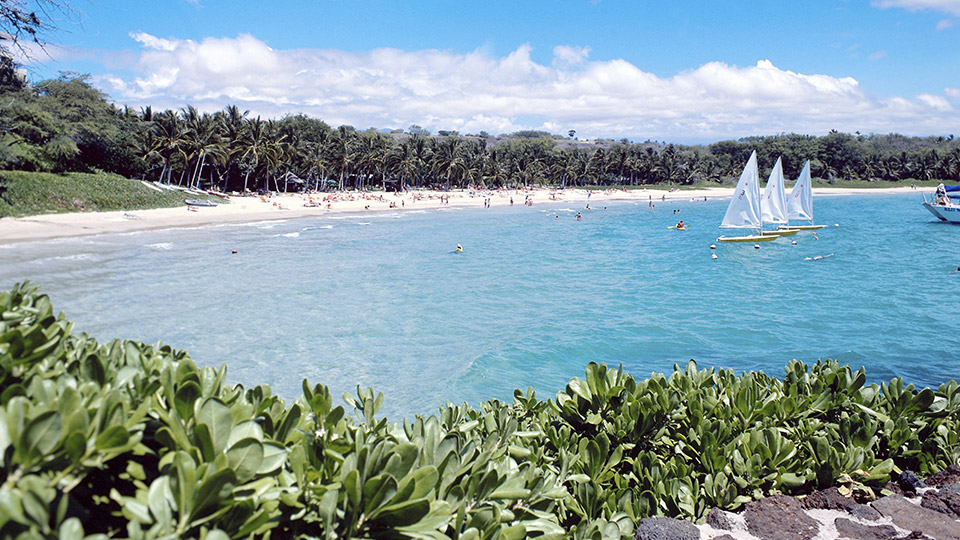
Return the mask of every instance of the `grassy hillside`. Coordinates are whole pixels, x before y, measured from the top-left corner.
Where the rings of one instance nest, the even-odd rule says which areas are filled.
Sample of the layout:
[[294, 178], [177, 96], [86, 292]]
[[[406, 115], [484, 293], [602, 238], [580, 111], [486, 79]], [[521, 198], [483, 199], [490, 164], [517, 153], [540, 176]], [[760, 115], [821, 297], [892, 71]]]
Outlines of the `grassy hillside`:
[[41, 214], [75, 212], [134, 210], [182, 206], [185, 198], [204, 199], [214, 199], [214, 197], [196, 195], [173, 191], [158, 192], [143, 185], [140, 181], [128, 179], [112, 173], [74, 173], [60, 174], [14, 171], [0, 171], [0, 217], [19, 217]]

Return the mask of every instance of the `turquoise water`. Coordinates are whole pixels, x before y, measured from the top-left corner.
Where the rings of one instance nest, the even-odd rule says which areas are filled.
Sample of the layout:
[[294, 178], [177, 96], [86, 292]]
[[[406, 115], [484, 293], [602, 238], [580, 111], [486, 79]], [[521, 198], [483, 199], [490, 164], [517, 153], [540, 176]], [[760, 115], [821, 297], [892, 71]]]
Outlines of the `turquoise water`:
[[[819, 196], [815, 202], [818, 222], [831, 224], [815, 237], [809, 232], [762, 246], [718, 244], [716, 261], [711, 250], [727, 200], [664, 202], [652, 211], [645, 203], [611, 203], [589, 211], [574, 203], [329, 217], [112, 235], [0, 246], [0, 287], [31, 278], [81, 330], [104, 340], [118, 337], [185, 348], [200, 365], [228, 365], [230, 380], [248, 385], [267, 383], [286, 399], [298, 396], [302, 379], [328, 384], [335, 395], [367, 385], [385, 393], [384, 413], [394, 419], [414, 413], [432, 413], [446, 401], [511, 400], [513, 388], [530, 386], [549, 398], [591, 360], [624, 367], [640, 378], [695, 358], [700, 365], [764, 371], [780, 377], [790, 358], [810, 362], [829, 357], [866, 369], [873, 382], [898, 376], [928, 386], [960, 377], [960, 304], [953, 297], [960, 280], [959, 227], [938, 223], [920, 206], [920, 195]], [[669, 229], [681, 217], [692, 227], [684, 232]], [[451, 252], [461, 242], [465, 253]]]

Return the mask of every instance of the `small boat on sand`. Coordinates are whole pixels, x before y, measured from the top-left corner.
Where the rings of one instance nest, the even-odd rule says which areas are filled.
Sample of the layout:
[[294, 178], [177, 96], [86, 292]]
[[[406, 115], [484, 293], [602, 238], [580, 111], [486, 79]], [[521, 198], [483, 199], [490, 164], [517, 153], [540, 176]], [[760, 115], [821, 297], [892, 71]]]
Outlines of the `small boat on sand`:
[[190, 199], [186, 199], [185, 204], [189, 206], [202, 207], [214, 207], [218, 204], [208, 201], [194, 200]]

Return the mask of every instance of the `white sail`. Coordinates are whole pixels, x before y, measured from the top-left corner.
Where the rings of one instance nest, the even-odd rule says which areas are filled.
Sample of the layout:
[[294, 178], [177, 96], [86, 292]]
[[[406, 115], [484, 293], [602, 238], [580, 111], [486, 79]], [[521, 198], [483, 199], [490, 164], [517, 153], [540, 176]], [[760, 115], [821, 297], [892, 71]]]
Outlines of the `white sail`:
[[731, 201], [721, 224], [720, 228], [761, 228], [759, 178], [756, 153], [754, 150], [740, 177]]
[[802, 220], [813, 221], [812, 198], [812, 192], [810, 170], [810, 162], [807, 160], [793, 188], [790, 196], [787, 202], [787, 217], [791, 220]]
[[763, 223], [782, 224], [788, 224], [783, 172], [781, 158], [778, 157], [776, 164], [770, 174], [761, 202], [761, 215]]

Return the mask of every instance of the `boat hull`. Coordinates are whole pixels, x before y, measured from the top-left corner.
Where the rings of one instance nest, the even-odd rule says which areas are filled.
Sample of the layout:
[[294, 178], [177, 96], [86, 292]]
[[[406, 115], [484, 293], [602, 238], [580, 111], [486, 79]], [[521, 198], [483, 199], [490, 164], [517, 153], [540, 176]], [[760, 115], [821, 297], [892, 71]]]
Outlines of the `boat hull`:
[[797, 234], [799, 231], [799, 229], [779, 229], [775, 230], [762, 231], [761, 234], [765, 236], [771, 235], [774, 236], [787, 236]]
[[732, 237], [722, 236], [717, 238], [717, 242], [764, 242], [776, 240], [780, 236], [774, 235], [750, 235], [746, 236], [738, 236]]
[[928, 202], [923, 202], [922, 205], [935, 216], [942, 221], [960, 225], [960, 206], [951, 206], [932, 204]]
[[186, 199], [185, 204], [189, 206], [208, 207], [213, 207], [217, 206], [216, 203], [208, 202], [210, 201], [205, 201]]
[[788, 226], [779, 226], [777, 230], [793, 230], [797, 231], [810, 230], [818, 230], [827, 226], [825, 225], [798, 225], [794, 226], [790, 225]]

